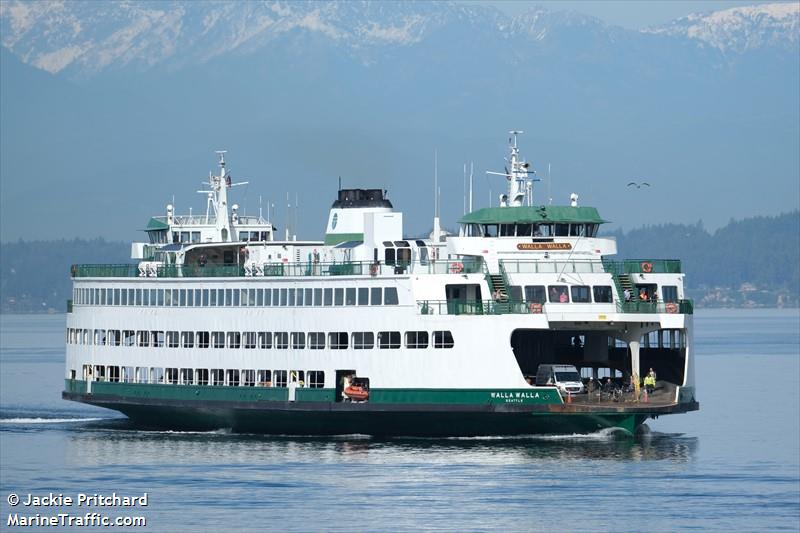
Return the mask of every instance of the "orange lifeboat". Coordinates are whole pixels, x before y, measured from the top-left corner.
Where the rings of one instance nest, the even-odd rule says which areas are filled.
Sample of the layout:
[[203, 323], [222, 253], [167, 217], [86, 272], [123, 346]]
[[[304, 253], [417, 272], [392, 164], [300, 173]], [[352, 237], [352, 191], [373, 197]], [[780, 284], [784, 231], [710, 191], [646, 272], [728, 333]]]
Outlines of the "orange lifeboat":
[[363, 401], [367, 400], [369, 396], [369, 392], [364, 388], [360, 386], [356, 385], [350, 385], [344, 389], [344, 394], [352, 400], [359, 401]]

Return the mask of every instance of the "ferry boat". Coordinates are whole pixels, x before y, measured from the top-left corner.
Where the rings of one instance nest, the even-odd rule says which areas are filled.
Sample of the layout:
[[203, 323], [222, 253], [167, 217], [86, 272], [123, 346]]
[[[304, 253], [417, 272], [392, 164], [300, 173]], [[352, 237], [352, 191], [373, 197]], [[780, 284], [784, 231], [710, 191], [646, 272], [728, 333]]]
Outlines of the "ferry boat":
[[[497, 205], [464, 214], [458, 235], [444, 235], [435, 216], [433, 234], [424, 238], [405, 238], [402, 217], [382, 189], [340, 189], [330, 210], [324, 240], [278, 239], [269, 220], [240, 214], [237, 205], [228, 206], [232, 183], [223, 152], [219, 152], [219, 172], [209, 175], [206, 215], [178, 216], [169, 204], [164, 215], [151, 218], [144, 229], [149, 241], [133, 243], [131, 265], [72, 265], [73, 296], [67, 305], [65, 398], [118, 411], [142, 427], [202, 430], [228, 428], [236, 432], [319, 435], [341, 434], [451, 436], [587, 433], [606, 428], [621, 428], [632, 434], [649, 418], [697, 410], [694, 379], [692, 302], [685, 297], [681, 261], [660, 259], [614, 260], [617, 242], [598, 233], [604, 221], [595, 208], [580, 206], [574, 193], [568, 205], [536, 205], [533, 200], [534, 173], [519, 151], [514, 131], [504, 176], [509, 187]], [[652, 380], [644, 390], [645, 374]]]

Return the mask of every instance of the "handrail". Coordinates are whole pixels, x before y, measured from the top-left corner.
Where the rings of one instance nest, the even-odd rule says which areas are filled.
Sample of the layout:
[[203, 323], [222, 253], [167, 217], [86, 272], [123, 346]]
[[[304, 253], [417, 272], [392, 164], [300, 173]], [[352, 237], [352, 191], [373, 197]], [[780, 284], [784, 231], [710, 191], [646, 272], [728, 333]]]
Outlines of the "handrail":
[[84, 264], [72, 265], [71, 274], [72, 278], [114, 277], [127, 278], [240, 277], [340, 276], [426, 274], [468, 274], [481, 272], [483, 261], [479, 258], [456, 260], [434, 260], [411, 262], [397, 262], [393, 264], [365, 262], [343, 262], [335, 263], [313, 262], [291, 263], [248, 263], [244, 265], [167, 265], [144, 262], [136, 264]]
[[[563, 303], [547, 303], [543, 304], [514, 300], [503, 301], [485, 300], [469, 300], [463, 301], [449, 300], [420, 300], [416, 302], [420, 314], [427, 315], [477, 315], [510, 314], [573, 313], [592, 313], [598, 310], [593, 306], [602, 306], [613, 305], [617, 313], [645, 314], [693, 314], [693, 301], [685, 299], [674, 302], [646, 302], [639, 301], [625, 302], [585, 304]], [[592, 309], [586, 306], [592, 304]]]

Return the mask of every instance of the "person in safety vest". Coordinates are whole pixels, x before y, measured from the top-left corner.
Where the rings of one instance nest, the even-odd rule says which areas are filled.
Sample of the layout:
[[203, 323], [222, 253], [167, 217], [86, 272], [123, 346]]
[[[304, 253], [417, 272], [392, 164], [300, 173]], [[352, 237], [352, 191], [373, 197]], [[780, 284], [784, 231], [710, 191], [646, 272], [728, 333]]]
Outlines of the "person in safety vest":
[[650, 395], [655, 390], [656, 384], [656, 375], [653, 369], [650, 367], [649, 373], [645, 376], [644, 381], [644, 385], [646, 390]]

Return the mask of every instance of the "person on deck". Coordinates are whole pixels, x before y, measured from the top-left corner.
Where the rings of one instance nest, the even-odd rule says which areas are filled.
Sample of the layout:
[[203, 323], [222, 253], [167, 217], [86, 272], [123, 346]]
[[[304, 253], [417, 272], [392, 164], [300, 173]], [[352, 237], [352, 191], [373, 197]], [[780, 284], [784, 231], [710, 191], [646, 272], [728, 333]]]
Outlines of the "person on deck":
[[648, 394], [652, 394], [656, 387], [656, 375], [653, 369], [650, 367], [649, 373], [645, 376], [644, 381], [644, 387]]
[[630, 302], [631, 300], [631, 291], [627, 288], [625, 288], [623, 293], [625, 302]]

